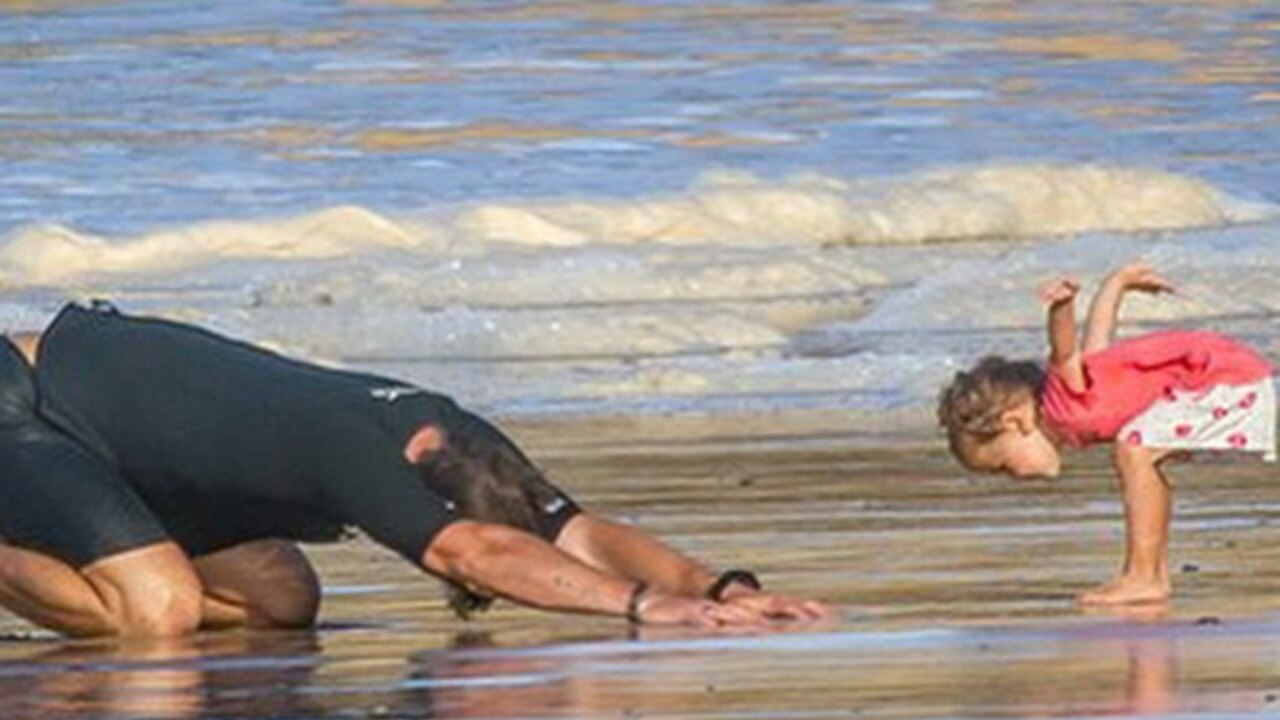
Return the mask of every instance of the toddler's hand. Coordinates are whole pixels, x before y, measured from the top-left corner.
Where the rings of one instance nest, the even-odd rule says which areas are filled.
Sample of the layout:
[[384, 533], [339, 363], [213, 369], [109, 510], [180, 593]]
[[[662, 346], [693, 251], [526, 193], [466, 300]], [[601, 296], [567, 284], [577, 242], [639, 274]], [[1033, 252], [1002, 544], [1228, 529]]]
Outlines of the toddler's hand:
[[1170, 282], [1154, 270], [1149, 264], [1139, 262], [1122, 266], [1110, 274], [1110, 281], [1118, 283], [1124, 290], [1135, 290], [1148, 293], [1173, 292], [1174, 288]]
[[1056, 306], [1074, 299], [1080, 288], [1079, 282], [1066, 276], [1042, 284], [1038, 290], [1038, 295], [1042, 303], [1049, 306]]

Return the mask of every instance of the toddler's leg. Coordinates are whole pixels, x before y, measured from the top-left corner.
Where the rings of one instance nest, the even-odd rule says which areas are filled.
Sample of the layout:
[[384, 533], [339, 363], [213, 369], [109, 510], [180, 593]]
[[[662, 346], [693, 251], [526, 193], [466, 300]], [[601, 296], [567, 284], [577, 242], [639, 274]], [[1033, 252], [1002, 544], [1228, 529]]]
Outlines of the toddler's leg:
[[1159, 450], [1117, 443], [1114, 460], [1125, 509], [1126, 535], [1126, 556], [1122, 572], [1117, 579], [1082, 595], [1080, 599], [1083, 604], [1110, 605], [1166, 601], [1172, 592], [1168, 569], [1168, 544], [1172, 505], [1172, 490], [1155, 463], [1162, 456]]

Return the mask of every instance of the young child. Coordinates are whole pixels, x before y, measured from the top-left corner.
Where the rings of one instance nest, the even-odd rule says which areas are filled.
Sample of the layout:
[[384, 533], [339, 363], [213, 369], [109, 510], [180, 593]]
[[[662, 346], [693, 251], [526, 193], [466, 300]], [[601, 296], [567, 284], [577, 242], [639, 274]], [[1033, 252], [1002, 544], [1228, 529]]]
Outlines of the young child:
[[1070, 278], [1052, 282], [1040, 291], [1047, 308], [1050, 355], [1045, 370], [1035, 363], [987, 356], [968, 372], [960, 372], [940, 395], [938, 415], [954, 455], [970, 470], [1004, 473], [1017, 478], [1056, 477], [1060, 469], [1059, 448], [1114, 442], [1113, 458], [1124, 500], [1127, 538], [1125, 562], [1118, 578], [1080, 596], [1080, 602], [1099, 606], [1164, 601], [1172, 593], [1168, 570], [1168, 531], [1171, 513], [1171, 487], [1160, 466], [1174, 452], [1197, 450], [1230, 451], [1260, 454], [1266, 461], [1275, 461], [1275, 397], [1270, 363], [1252, 350], [1227, 337], [1210, 332], [1160, 331], [1112, 343], [1119, 306], [1126, 291], [1157, 293], [1173, 290], [1168, 282], [1145, 264], [1132, 264], [1114, 271], [1101, 283], [1088, 312], [1082, 343], [1078, 343], [1074, 302], [1080, 286]]

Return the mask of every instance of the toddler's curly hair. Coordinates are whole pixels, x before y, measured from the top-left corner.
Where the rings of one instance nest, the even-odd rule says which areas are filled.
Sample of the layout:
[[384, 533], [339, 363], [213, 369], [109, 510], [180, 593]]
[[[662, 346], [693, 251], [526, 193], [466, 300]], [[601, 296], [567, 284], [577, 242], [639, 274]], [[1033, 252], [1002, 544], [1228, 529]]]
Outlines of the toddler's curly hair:
[[1001, 414], [1027, 397], [1038, 398], [1045, 381], [1045, 371], [1034, 362], [1012, 360], [993, 355], [982, 358], [972, 369], [956, 373], [951, 383], [942, 389], [938, 398], [937, 417], [940, 426], [945, 430], [951, 453], [966, 466], [974, 448], [995, 438], [1001, 431]]

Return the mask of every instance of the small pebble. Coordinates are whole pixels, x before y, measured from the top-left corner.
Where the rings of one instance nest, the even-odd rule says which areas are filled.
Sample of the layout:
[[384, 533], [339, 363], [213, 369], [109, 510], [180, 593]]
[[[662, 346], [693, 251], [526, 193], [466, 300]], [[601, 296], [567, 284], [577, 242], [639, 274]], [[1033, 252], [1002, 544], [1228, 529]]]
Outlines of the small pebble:
[[1200, 571], [1200, 566], [1196, 564], [1190, 563], [1181, 565], [1181, 571], [1184, 573], [1195, 573]]
[[1214, 626], [1222, 624], [1220, 618], [1213, 616], [1202, 616], [1196, 620], [1194, 624], [1197, 626], [1208, 626], [1212, 625]]
[[1277, 695], [1273, 693], [1269, 693], [1264, 696], [1265, 703], [1272, 703], [1276, 701]]

